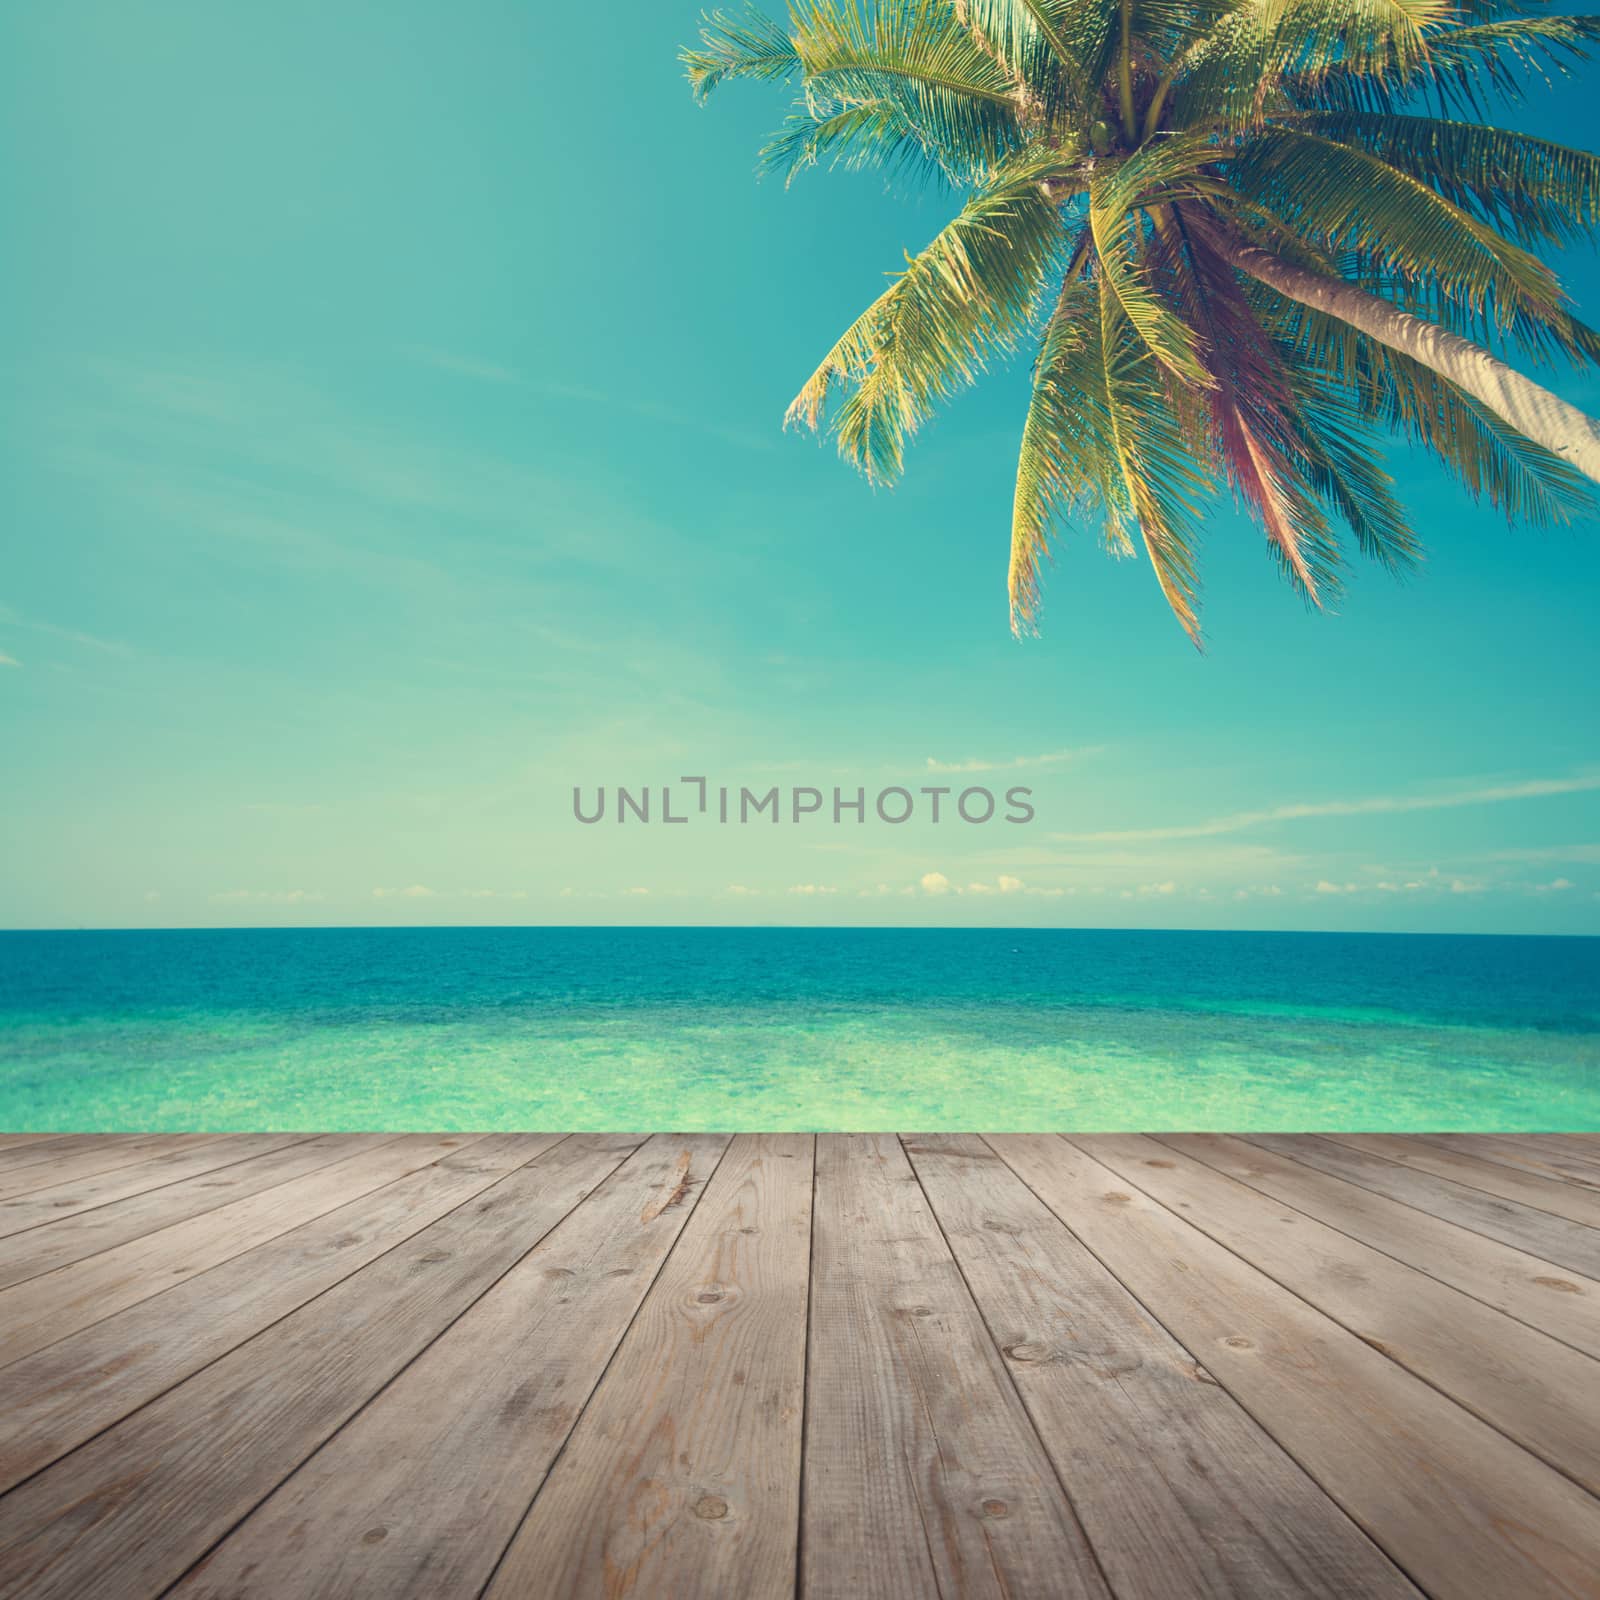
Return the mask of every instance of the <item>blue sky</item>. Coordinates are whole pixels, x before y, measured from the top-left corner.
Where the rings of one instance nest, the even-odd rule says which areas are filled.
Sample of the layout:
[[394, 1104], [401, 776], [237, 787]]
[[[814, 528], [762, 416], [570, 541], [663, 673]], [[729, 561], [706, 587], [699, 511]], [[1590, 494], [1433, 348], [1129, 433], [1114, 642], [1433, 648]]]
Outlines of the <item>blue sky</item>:
[[[783, 113], [777, 92], [739, 84], [697, 109], [674, 56], [696, 27], [693, 4], [611, 7], [598, 60], [592, 11], [510, 4], [76, 3], [12, 8], [0, 96], [8, 244], [1, 443], [7, 556], [0, 582], [0, 925], [19, 927], [427, 922], [870, 922], [1600, 932], [1595, 530], [1515, 531], [1398, 448], [1390, 462], [1430, 549], [1425, 572], [1406, 586], [1357, 567], [1336, 615], [1308, 614], [1277, 578], [1256, 533], [1219, 515], [1205, 554], [1207, 656], [1186, 643], [1142, 563], [1109, 561], [1089, 530], [1060, 547], [1037, 641], [1009, 637], [1003, 577], [1023, 375], [1003, 374], [951, 407], [917, 444], [902, 485], [875, 493], [815, 440], [781, 432], [783, 407], [838, 332], [943, 218], [942, 197], [891, 198], [877, 175], [808, 174], [790, 189], [754, 178], [755, 150]], [[572, 786], [716, 783], [864, 788], [952, 781], [1033, 787], [1032, 825], [577, 826]], [[1523, 125], [1592, 145], [1600, 73], [1525, 111]], [[1600, 314], [1600, 271], [1590, 250], [1560, 263], [1590, 319]], [[1600, 381], [1561, 376], [1563, 393], [1595, 410]]]

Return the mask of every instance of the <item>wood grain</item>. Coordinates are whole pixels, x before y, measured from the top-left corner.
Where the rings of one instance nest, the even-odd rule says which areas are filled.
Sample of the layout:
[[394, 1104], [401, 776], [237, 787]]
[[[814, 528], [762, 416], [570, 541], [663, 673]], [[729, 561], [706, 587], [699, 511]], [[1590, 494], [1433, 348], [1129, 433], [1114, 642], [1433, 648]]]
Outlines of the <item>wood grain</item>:
[[78, 1332], [0, 1370], [0, 1490], [6, 1490], [230, 1351], [555, 1145], [558, 1135], [510, 1134], [486, 1137]]
[[1600, 1279], [1600, 1231], [1546, 1212], [1317, 1137], [1260, 1134], [1249, 1136], [1254, 1144], [1413, 1207], [1417, 1210], [1588, 1277]]
[[1162, 1142], [1401, 1261], [1414, 1270], [1452, 1286], [1591, 1356], [1600, 1357], [1600, 1283], [1528, 1254], [1244, 1140], [1218, 1135], [1161, 1135]]
[[1476, 1157], [1412, 1136], [1388, 1134], [1328, 1134], [1321, 1135], [1326, 1139], [1553, 1214], [1590, 1227], [1600, 1227], [1600, 1192]]
[[910, 1157], [996, 1345], [1008, 1356], [1017, 1386], [1118, 1600], [1252, 1600], [1282, 1597], [1416, 1597], [1415, 1589], [1348, 1518], [991, 1150], [975, 1135], [920, 1135], [905, 1140]]
[[925, 1600], [929, 1596], [1037, 1597], [1104, 1596], [1108, 1591], [1049, 1461], [897, 1140], [891, 1135], [821, 1135], [818, 1140], [802, 1531], [801, 1594], [809, 1600]]
[[1589, 1160], [1575, 1160], [1558, 1146], [1536, 1138], [1530, 1139], [1512, 1135], [1442, 1134], [1428, 1136], [1428, 1142], [1541, 1176], [1546, 1176], [1593, 1190], [1600, 1189], [1600, 1177]]
[[342, 1134], [299, 1140], [191, 1177], [0, 1238], [0, 1288], [4, 1288], [221, 1207], [230, 1202], [294, 1180], [316, 1170], [393, 1142], [393, 1137]]
[[631, 1156], [334, 1438], [293, 1475], [173, 1592], [175, 1600], [272, 1600], [294, 1591], [299, 1573], [317, 1571], [319, 1600], [442, 1600], [479, 1594], [676, 1237], [727, 1142], [725, 1136], [657, 1136]]
[[75, 1181], [49, 1186], [0, 1202], [0, 1237], [54, 1222], [143, 1193], [183, 1181], [285, 1147], [304, 1142], [310, 1136], [291, 1134], [243, 1134], [217, 1137], [198, 1146], [173, 1149], [128, 1166]]
[[485, 1600], [512, 1600], [539, 1591], [574, 1600], [673, 1597], [677, 1600], [788, 1600], [795, 1593], [814, 1141], [809, 1135], [742, 1135], [735, 1139], [588, 1407], [495, 1576]]
[[1485, 1595], [1532, 1597], [1585, 1595], [1600, 1564], [1600, 1510], [1591, 1496], [1060, 1137], [1004, 1134], [989, 1141], [1100, 1259], [1115, 1262], [1118, 1277], [1434, 1600], [1482, 1600]]
[[155, 1594], [176, 1579], [507, 1271], [634, 1149], [641, 1140], [578, 1134], [559, 1144], [161, 1397], [0, 1499], [0, 1596], [63, 1600], [120, 1592]]
[[467, 1143], [465, 1136], [409, 1135], [375, 1142], [369, 1135], [330, 1136], [347, 1142], [343, 1158], [315, 1170], [294, 1185], [281, 1184], [0, 1291], [0, 1366], [6, 1365], [328, 1211], [453, 1152]]
[[[65, 1140], [53, 1147], [38, 1147], [52, 1152], [30, 1159], [28, 1153], [33, 1147], [25, 1147], [0, 1173], [0, 1200], [139, 1163], [156, 1155], [205, 1145], [217, 1135], [155, 1135], [103, 1136], [88, 1135], [81, 1141]], [[13, 1152], [0, 1152], [1, 1159]]]
[[1256, 1268], [1592, 1492], [1600, 1491], [1600, 1363], [1442, 1283], [1420, 1275], [1378, 1250], [1287, 1206], [1263, 1207], [1261, 1193], [1182, 1153], [1182, 1144], [1126, 1135], [1076, 1137], [1079, 1147]]

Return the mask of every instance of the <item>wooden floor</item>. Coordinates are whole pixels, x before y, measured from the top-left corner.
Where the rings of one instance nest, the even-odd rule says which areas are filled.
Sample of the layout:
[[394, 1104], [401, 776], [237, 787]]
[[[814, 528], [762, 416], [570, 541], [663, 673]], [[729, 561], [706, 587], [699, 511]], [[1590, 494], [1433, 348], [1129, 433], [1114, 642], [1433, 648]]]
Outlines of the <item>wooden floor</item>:
[[85, 1600], [641, 1596], [877, 1600], [984, 1597], [1595, 1597], [1600, 1584], [1600, 1136], [338, 1135], [15, 1136], [0, 1140], [0, 1595]]

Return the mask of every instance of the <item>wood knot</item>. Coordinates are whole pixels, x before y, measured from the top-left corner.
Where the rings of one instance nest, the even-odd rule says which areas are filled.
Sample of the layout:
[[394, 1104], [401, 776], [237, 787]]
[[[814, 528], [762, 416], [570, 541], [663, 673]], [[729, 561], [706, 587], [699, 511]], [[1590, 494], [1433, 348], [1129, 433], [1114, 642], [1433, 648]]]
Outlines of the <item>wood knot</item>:
[[383, 1542], [387, 1537], [387, 1529], [382, 1526], [376, 1526], [367, 1530], [362, 1536], [362, 1544], [369, 1546], [374, 1546]]
[[726, 1517], [729, 1509], [726, 1501], [718, 1496], [705, 1494], [693, 1503], [692, 1510], [694, 1515], [703, 1520], [720, 1520]]
[[1222, 1341], [1227, 1347], [1242, 1350], [1247, 1350], [1255, 1348], [1249, 1339], [1242, 1336], [1228, 1336]]
[[1159, 1169], [1174, 1169], [1175, 1163], [1169, 1160], [1161, 1159], [1146, 1159], [1143, 1164], [1149, 1167]]
[[1130, 1203], [1132, 1198], [1129, 1194], [1118, 1191], [1114, 1191], [1104, 1194], [1103, 1199], [1109, 1202], [1116, 1203]]
[[700, 1292], [695, 1297], [697, 1302], [701, 1304], [714, 1304], [723, 1300], [725, 1296], [721, 1290], [708, 1289]]
[[425, 1253], [418, 1258], [420, 1263], [427, 1264], [437, 1264], [451, 1259], [452, 1252], [444, 1249], [434, 1249]]
[[1562, 1278], [1543, 1276], [1539, 1276], [1532, 1279], [1535, 1284], [1563, 1293], [1577, 1294], [1582, 1292], [1577, 1285], [1570, 1281]]
[[996, 1498], [987, 1498], [980, 1502], [980, 1512], [985, 1518], [998, 1519], [1007, 1517], [1011, 1511], [1008, 1505], [1004, 1500]]
[[1033, 1363], [1047, 1360], [1051, 1353], [1049, 1346], [1037, 1343], [1022, 1342], [1006, 1346], [1003, 1353], [1014, 1361], [1025, 1363]]

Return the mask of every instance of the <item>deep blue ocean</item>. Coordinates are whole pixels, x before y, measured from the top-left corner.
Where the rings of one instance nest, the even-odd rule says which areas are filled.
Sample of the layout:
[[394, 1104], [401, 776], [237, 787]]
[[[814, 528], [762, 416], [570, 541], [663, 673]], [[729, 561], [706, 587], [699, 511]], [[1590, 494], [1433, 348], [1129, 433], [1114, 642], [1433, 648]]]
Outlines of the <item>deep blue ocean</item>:
[[419, 928], [377, 929], [0, 933], [0, 1129], [444, 1129], [555, 1128], [1600, 1129], [1600, 939], [1130, 931]]

